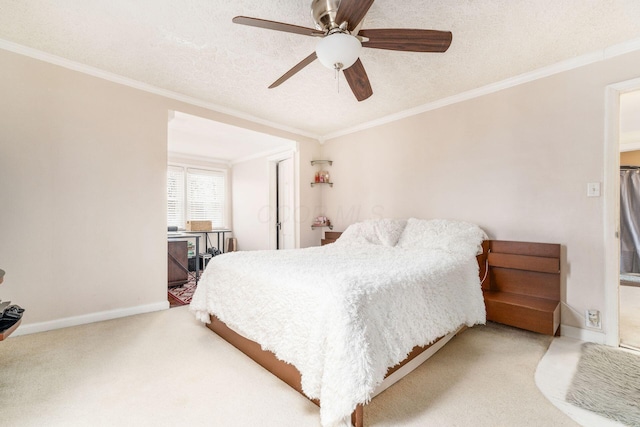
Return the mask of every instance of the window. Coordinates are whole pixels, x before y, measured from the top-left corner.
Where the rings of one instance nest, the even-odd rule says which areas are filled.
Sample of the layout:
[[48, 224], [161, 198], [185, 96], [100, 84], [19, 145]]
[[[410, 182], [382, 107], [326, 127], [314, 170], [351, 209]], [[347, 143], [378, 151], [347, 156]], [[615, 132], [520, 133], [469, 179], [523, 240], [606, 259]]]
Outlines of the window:
[[226, 173], [223, 171], [193, 168], [181, 166], [169, 165], [167, 176], [167, 222], [169, 226], [185, 227], [187, 220], [211, 220], [213, 227], [225, 227], [226, 195]]
[[184, 172], [184, 168], [169, 165], [167, 175], [167, 198], [168, 202], [167, 209], [167, 222], [168, 226], [185, 227], [185, 193], [184, 189], [185, 185]]

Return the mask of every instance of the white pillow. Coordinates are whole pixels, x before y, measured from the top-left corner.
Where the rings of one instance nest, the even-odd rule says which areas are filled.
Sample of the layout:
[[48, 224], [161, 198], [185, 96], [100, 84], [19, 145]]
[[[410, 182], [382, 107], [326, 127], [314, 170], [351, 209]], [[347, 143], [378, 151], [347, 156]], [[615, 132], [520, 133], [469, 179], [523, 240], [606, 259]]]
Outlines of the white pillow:
[[386, 219], [376, 219], [374, 220], [368, 220], [350, 225], [341, 235], [336, 243], [354, 245], [371, 244], [387, 246], [395, 246], [403, 232], [407, 222], [406, 220]]
[[458, 252], [477, 254], [483, 240], [488, 238], [486, 234], [481, 228], [474, 224], [466, 222], [441, 219], [425, 220], [410, 218], [397, 244], [398, 247], [408, 249], [416, 249], [439, 250], [451, 253]]

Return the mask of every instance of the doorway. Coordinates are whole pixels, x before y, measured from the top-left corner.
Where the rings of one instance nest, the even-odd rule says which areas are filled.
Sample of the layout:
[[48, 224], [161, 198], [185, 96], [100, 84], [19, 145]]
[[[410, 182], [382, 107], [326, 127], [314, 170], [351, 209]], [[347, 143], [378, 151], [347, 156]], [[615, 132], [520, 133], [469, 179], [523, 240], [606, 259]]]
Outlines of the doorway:
[[276, 165], [276, 227], [277, 231], [276, 238], [276, 248], [280, 250], [283, 249], [295, 249], [295, 232], [294, 209], [293, 211], [294, 201], [293, 158], [290, 157], [285, 159], [278, 161]]
[[640, 350], [640, 90], [620, 94], [620, 204], [620, 240], [621, 244], [620, 253], [619, 312], [619, 336], [620, 346]]
[[269, 195], [269, 229], [270, 241], [269, 248], [273, 250], [286, 249], [293, 249], [299, 247], [299, 218], [297, 218], [299, 202], [296, 196], [299, 187], [298, 170], [298, 149], [297, 144], [293, 150], [288, 150], [269, 157]]
[[[616, 347], [622, 346], [640, 349], [640, 286], [636, 286], [633, 275], [627, 274], [628, 266], [621, 268], [622, 264], [629, 264], [626, 260], [628, 256], [626, 244], [624, 249], [625, 253], [621, 254], [621, 211], [626, 209], [621, 201], [621, 192], [627, 184], [626, 180], [621, 186], [622, 178], [620, 166], [631, 161], [629, 156], [623, 153], [640, 149], [640, 78], [607, 87], [606, 96], [605, 174], [605, 222], [604, 226], [605, 260], [605, 290], [607, 317], [605, 328], [605, 344]], [[640, 207], [631, 210], [631, 215], [640, 216]], [[635, 117], [639, 118], [637, 124], [629, 120]], [[633, 107], [631, 100], [638, 105]], [[635, 112], [629, 108], [638, 108]], [[627, 209], [626, 215], [630, 214]]]
[[[270, 248], [271, 216], [275, 201], [271, 201], [271, 172], [272, 158], [276, 152], [278, 161], [289, 157], [297, 160], [298, 145], [295, 141], [228, 124], [178, 111], [168, 111], [167, 138], [167, 212], [167, 240], [187, 239], [179, 250], [181, 263], [180, 280], [172, 280], [171, 270], [167, 284], [170, 306], [184, 305], [189, 303], [196, 287], [195, 272], [199, 275], [213, 255], [226, 251], [225, 237], [233, 237], [240, 250], [264, 250]], [[214, 230], [207, 233], [185, 233], [188, 220], [210, 222]], [[178, 258], [171, 250], [168, 242], [168, 266], [172, 265], [172, 257]], [[293, 207], [297, 202], [297, 195], [291, 194], [287, 202]], [[193, 185], [189, 186], [189, 179], [193, 175]], [[291, 237], [284, 235], [285, 242]], [[292, 175], [290, 182], [296, 180]]]

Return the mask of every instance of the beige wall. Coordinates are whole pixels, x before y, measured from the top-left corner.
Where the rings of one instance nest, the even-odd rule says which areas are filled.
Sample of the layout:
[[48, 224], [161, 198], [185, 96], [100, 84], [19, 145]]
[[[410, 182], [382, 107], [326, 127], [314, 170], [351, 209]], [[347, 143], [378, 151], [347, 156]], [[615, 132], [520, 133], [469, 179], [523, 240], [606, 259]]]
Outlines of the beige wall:
[[310, 183], [313, 182], [317, 167], [311, 165], [311, 161], [321, 159], [321, 148], [315, 151], [308, 150], [300, 153], [299, 157], [300, 161], [300, 188], [306, 190], [302, 194], [299, 212], [296, 213], [301, 231], [301, 239], [300, 243], [301, 247], [319, 246], [324, 232], [320, 229], [311, 230], [311, 226], [315, 217], [323, 214], [323, 210], [322, 199], [323, 189], [316, 186], [311, 188]]
[[[274, 180], [275, 169], [273, 156], [269, 156], [234, 164], [232, 169], [233, 207], [234, 235], [238, 238], [238, 249], [243, 250], [259, 250], [273, 248], [272, 241], [275, 237], [272, 232], [271, 225], [269, 221], [270, 191], [276, 191], [270, 187], [270, 182]], [[310, 187], [315, 169], [311, 167], [311, 160], [319, 158], [320, 145], [302, 150], [298, 150], [293, 156], [295, 174], [300, 177], [294, 180], [296, 185], [299, 189], [298, 193], [299, 201], [294, 213], [297, 239], [300, 248], [319, 245], [322, 236], [319, 230], [311, 230], [313, 220], [321, 211], [321, 193], [319, 189]]]
[[233, 204], [234, 235], [238, 240], [238, 250], [258, 250], [270, 248], [270, 185], [269, 160], [264, 157], [240, 163], [234, 165], [232, 178]]
[[640, 149], [635, 151], [621, 152], [620, 155], [620, 165], [633, 166], [640, 166]]
[[[323, 146], [322, 155], [333, 160], [332, 174], [335, 186], [324, 193], [323, 200], [328, 215], [340, 231], [356, 220], [379, 217], [454, 218], [478, 223], [494, 239], [561, 243], [566, 258], [563, 264], [566, 280], [562, 292], [564, 301], [582, 314], [587, 307], [605, 311], [603, 220], [604, 197], [588, 198], [586, 194], [587, 182], [604, 182], [605, 86], [640, 76], [640, 53], [636, 52], [425, 113], [328, 141]], [[582, 327], [584, 322], [581, 316], [563, 306], [563, 324]]]
[[[0, 267], [7, 272], [0, 293], [1, 300], [11, 300], [27, 309], [20, 331], [42, 330], [166, 307], [166, 179], [168, 110], [176, 110], [299, 141], [301, 156], [318, 151], [318, 143], [310, 139], [201, 108], [86, 75], [0, 49], [0, 227]], [[313, 203], [313, 194], [303, 186], [300, 198], [306, 203]], [[303, 240], [311, 240], [311, 230], [301, 226]]]

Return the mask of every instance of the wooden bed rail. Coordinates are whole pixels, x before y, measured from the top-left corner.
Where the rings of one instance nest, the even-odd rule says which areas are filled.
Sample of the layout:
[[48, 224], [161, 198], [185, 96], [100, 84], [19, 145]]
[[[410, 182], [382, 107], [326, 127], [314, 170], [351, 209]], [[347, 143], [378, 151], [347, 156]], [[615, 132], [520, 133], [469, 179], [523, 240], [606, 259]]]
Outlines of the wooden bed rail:
[[[270, 351], [262, 350], [261, 346], [255, 342], [246, 338], [232, 330], [223, 322], [211, 314], [210, 321], [207, 327], [280, 379], [306, 397], [302, 390], [301, 381], [301, 375], [296, 367], [279, 359]], [[438, 339], [431, 344], [421, 347], [415, 346], [407, 358], [397, 365], [389, 369], [386, 376], [390, 375], [405, 365], [428, 349], [440, 340]], [[363, 405], [357, 405], [351, 417], [353, 427], [363, 427], [364, 411]], [[320, 406], [320, 402], [316, 399], [309, 399], [315, 404]]]

